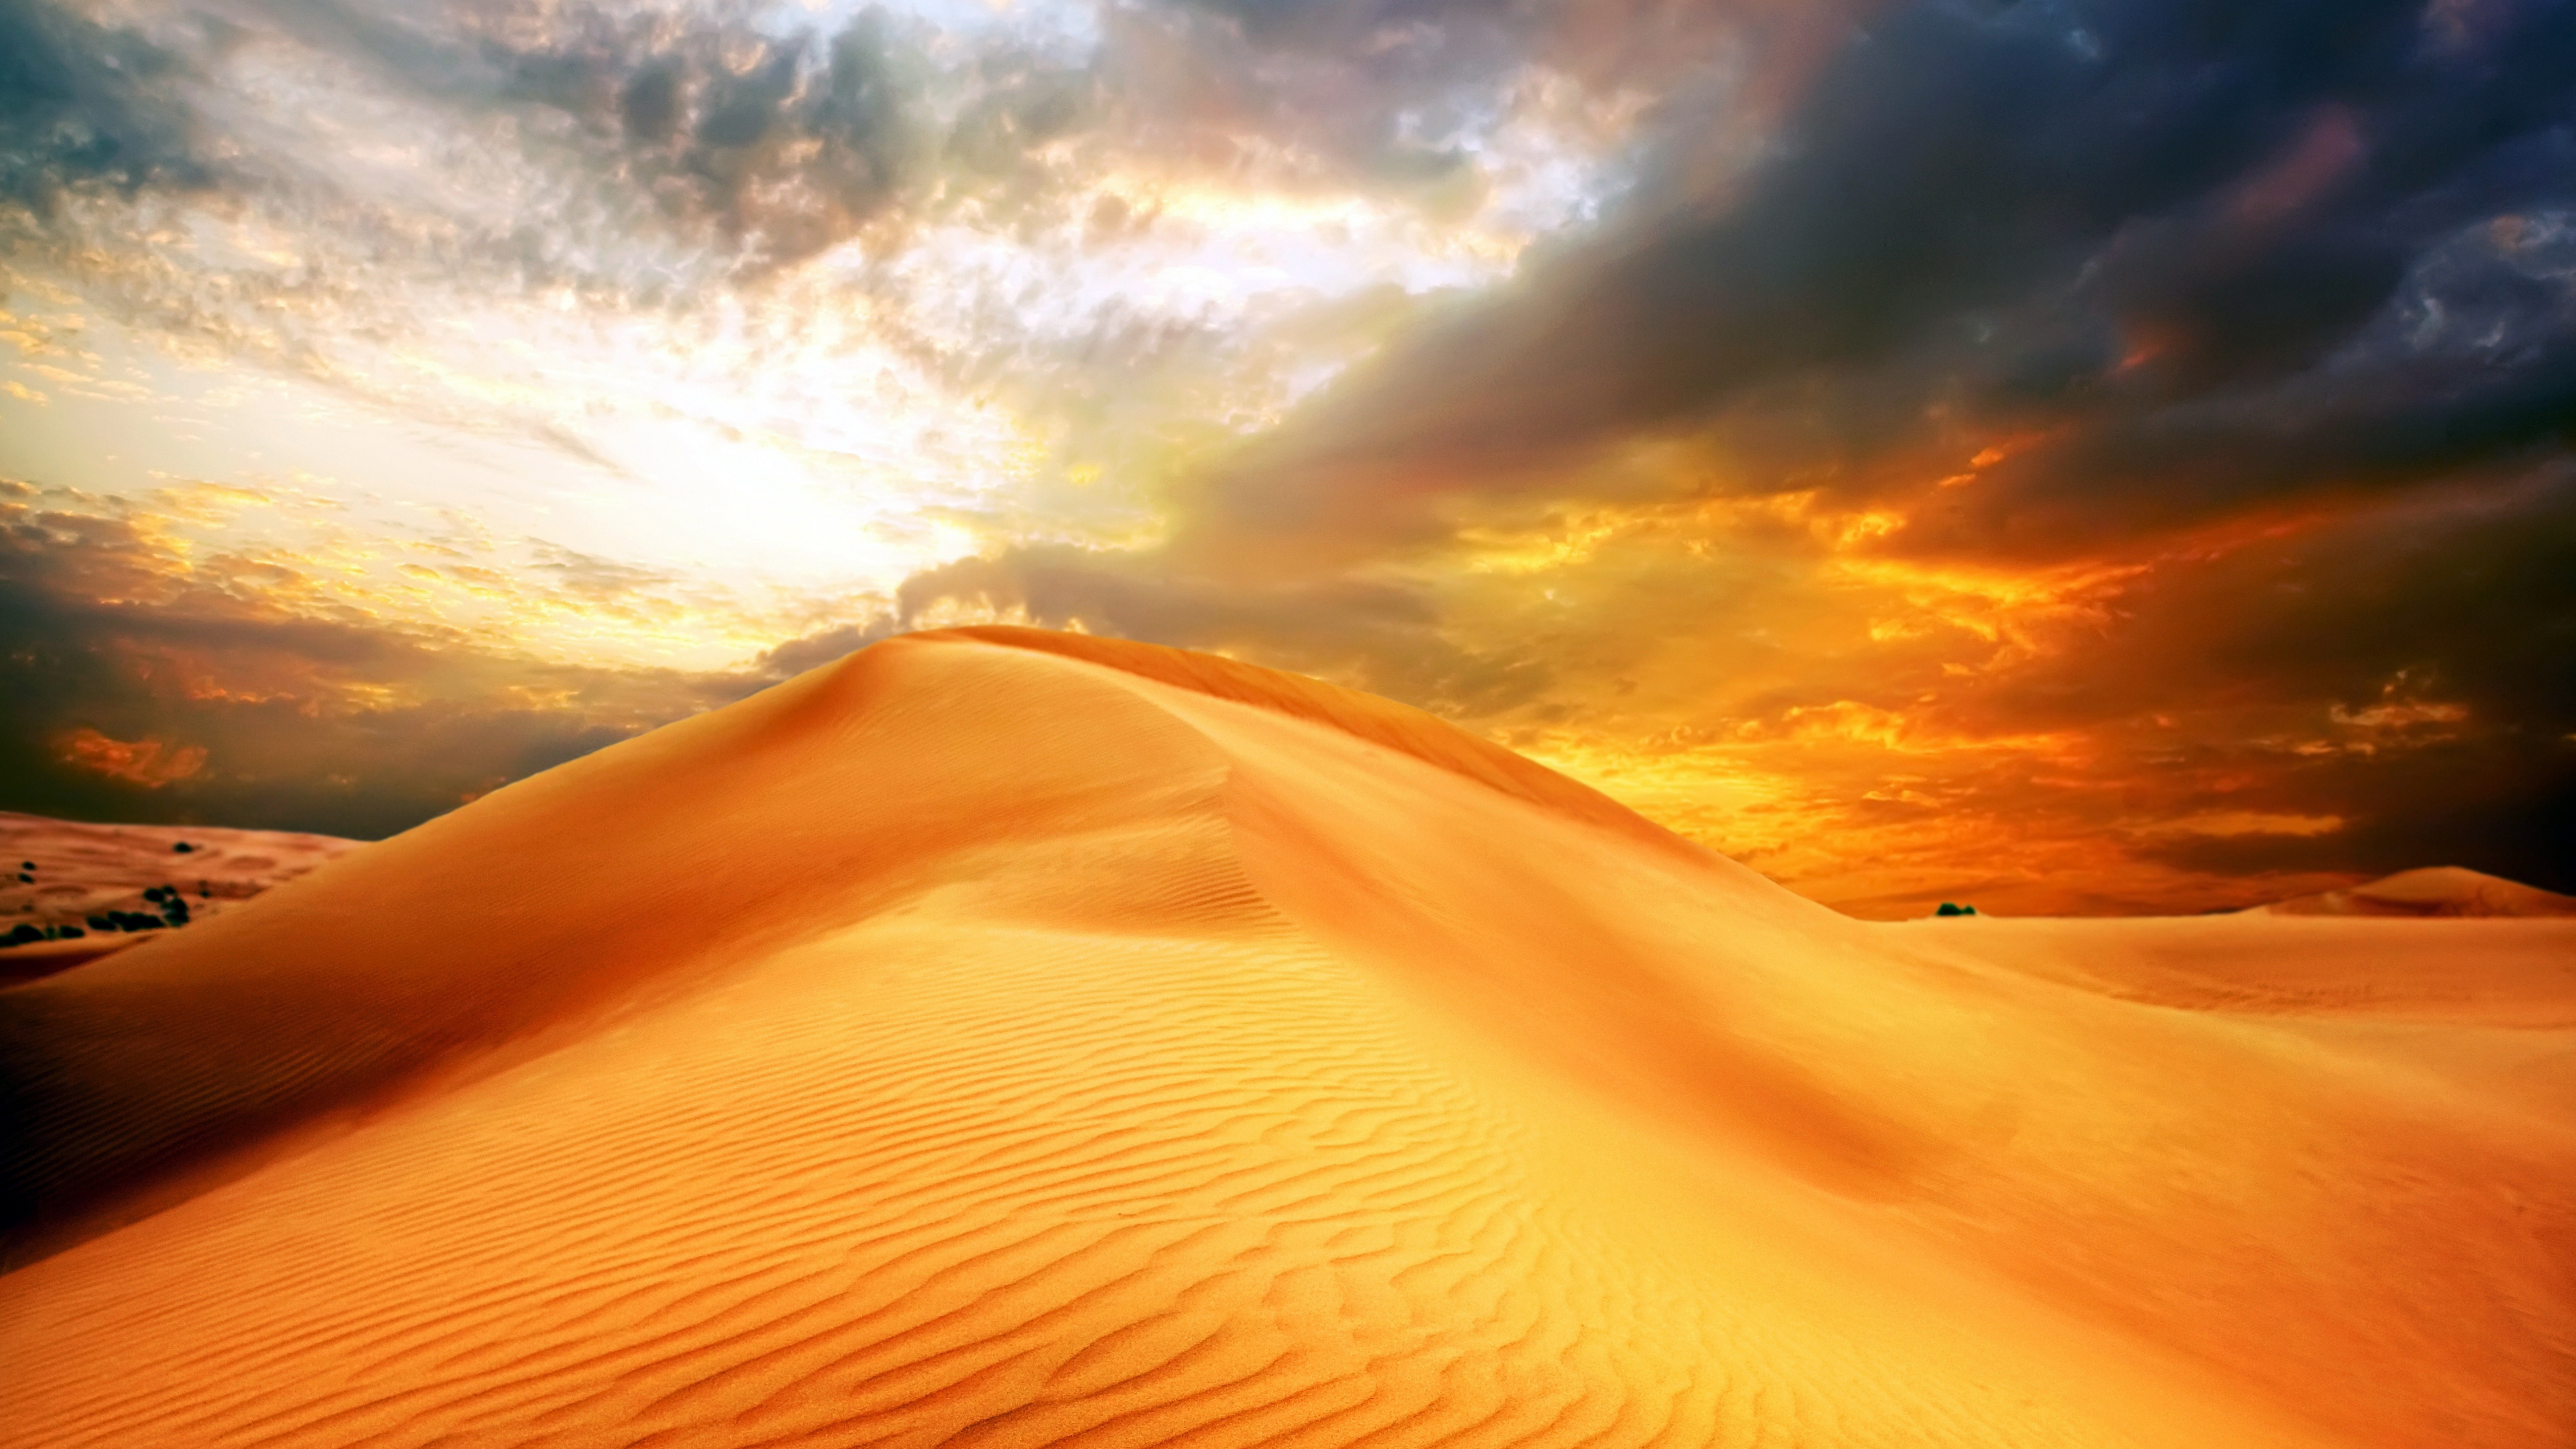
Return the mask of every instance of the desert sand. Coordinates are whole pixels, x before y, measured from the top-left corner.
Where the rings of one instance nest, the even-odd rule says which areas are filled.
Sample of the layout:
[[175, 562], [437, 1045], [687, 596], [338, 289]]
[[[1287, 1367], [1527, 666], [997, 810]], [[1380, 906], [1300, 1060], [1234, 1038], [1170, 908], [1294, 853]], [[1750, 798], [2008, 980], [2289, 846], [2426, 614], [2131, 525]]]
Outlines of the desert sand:
[[[21, 946], [0, 944], [0, 983], [31, 979], [135, 944], [167, 925], [172, 911], [145, 891], [173, 891], [185, 905], [184, 922], [201, 923], [364, 843], [323, 835], [225, 828], [92, 824], [0, 811], [0, 943], [19, 925], [50, 934], [67, 931], [80, 934]], [[151, 928], [129, 931], [114, 928], [117, 918], [149, 917]]]
[[0, 994], [11, 1177], [0, 1316], [1, 1446], [1114, 1446], [1627, 1449], [1631, 1446], [2529, 1446], [2576, 1443], [2576, 920], [2395, 921], [2250, 915], [2177, 921], [1859, 923], [1807, 902], [1537, 767], [1402, 707], [1208, 657], [1019, 630], [912, 635], [505, 789], [181, 931]]

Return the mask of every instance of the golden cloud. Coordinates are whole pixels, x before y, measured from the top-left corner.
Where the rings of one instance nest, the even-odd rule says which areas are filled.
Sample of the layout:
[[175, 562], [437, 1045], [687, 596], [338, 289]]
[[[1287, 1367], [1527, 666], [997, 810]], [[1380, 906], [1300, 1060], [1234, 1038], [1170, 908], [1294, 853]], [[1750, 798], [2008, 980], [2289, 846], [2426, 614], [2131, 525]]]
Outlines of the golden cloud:
[[209, 753], [203, 746], [173, 744], [153, 737], [130, 742], [118, 740], [86, 726], [72, 731], [61, 740], [59, 759], [67, 764], [96, 775], [154, 789], [197, 775], [205, 764]]

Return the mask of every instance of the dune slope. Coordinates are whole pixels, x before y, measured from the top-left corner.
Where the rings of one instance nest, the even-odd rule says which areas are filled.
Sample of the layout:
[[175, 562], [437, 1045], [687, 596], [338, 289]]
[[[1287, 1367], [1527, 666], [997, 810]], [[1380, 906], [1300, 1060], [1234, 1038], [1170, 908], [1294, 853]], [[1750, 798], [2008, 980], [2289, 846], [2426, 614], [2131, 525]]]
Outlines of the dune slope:
[[[2564, 1445], [2576, 1420], [2576, 1112], [2555, 1088], [2576, 1048], [2549, 964], [2568, 923], [2524, 921], [2511, 1019], [2399, 1013], [2391, 1041], [2223, 1001], [2176, 1004], [2084, 970], [2085, 946], [1853, 923], [1658, 832], [1605, 799], [1398, 706], [1201, 656], [1001, 629], [911, 636], [527, 781], [173, 936], [0, 994], [11, 1271], [0, 1280], [1, 1445], [1446, 1445]], [[2452, 1056], [2511, 1033], [2514, 1074], [2442, 1069]]]
[[2402, 872], [2344, 890], [2294, 897], [2253, 908], [2267, 914], [2311, 916], [2522, 918], [2576, 916], [2576, 898], [2459, 867], [2432, 867]]

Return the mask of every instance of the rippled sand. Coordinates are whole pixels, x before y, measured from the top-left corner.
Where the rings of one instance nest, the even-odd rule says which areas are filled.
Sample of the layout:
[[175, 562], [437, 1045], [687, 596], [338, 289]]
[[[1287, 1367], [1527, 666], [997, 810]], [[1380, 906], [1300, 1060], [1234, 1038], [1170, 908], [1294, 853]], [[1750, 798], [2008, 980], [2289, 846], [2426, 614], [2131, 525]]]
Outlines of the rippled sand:
[[1334, 1446], [1585, 1449], [1656, 1445], [2532, 1446], [2576, 1440], [2576, 921], [1855, 922], [1803, 901], [1536, 767], [1400, 707], [1199, 656], [1017, 630], [913, 636], [527, 781], [163, 940], [0, 994], [13, 1272], [0, 1279], [1, 1445]]

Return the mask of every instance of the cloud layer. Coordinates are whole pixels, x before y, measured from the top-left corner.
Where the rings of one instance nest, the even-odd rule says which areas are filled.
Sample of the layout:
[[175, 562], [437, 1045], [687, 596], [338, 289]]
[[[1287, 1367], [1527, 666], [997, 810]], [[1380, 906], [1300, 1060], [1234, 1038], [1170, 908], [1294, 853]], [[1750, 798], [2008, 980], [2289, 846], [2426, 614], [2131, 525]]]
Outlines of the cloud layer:
[[[1824, 899], [1883, 915], [1963, 896], [2006, 909], [2205, 909], [2440, 861], [2576, 888], [2576, 459], [2576, 5], [2557, 0], [1929, 0], [1900, 4], [1234, 4], [883, 8], [240, 0], [189, 9], [0, 0], [0, 257], [14, 277], [0, 407], [30, 421], [8, 563], [9, 805], [372, 832], [908, 626], [1003, 617], [1215, 649], [1392, 694], [1532, 751]], [[279, 489], [281, 467], [351, 505], [329, 558], [192, 522], [192, 488]], [[253, 392], [330, 422], [283, 433], [251, 418]], [[218, 479], [203, 456], [233, 445], [288, 452]], [[471, 450], [486, 484], [442, 483], [438, 450]], [[480, 520], [470, 538], [415, 521], [441, 509]]]

